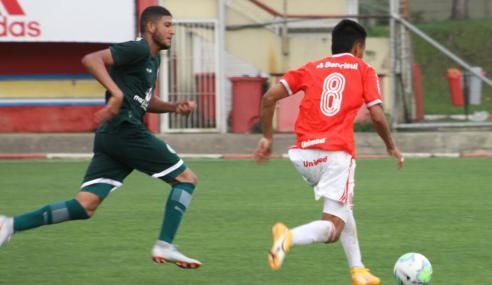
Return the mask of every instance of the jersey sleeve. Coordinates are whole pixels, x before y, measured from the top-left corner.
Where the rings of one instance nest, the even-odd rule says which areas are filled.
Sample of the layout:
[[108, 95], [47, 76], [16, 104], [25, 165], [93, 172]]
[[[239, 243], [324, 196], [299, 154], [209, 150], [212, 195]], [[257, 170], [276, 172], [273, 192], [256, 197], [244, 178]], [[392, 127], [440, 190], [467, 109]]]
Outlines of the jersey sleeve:
[[112, 44], [109, 48], [112, 54], [114, 65], [115, 67], [129, 65], [133, 64], [141, 60], [145, 59], [149, 52], [143, 45], [136, 41], [130, 41], [128, 42], [120, 43], [116, 44]]
[[372, 67], [368, 66], [365, 72], [363, 84], [364, 88], [363, 92], [364, 102], [368, 108], [378, 104], [383, 104], [382, 97], [381, 97], [379, 81], [376, 72]]
[[296, 93], [301, 90], [304, 90], [306, 85], [305, 82], [307, 66], [308, 65], [305, 65], [296, 70], [292, 70], [288, 72], [281, 78], [280, 83], [283, 84], [287, 91], [288, 91], [289, 95], [292, 95]]

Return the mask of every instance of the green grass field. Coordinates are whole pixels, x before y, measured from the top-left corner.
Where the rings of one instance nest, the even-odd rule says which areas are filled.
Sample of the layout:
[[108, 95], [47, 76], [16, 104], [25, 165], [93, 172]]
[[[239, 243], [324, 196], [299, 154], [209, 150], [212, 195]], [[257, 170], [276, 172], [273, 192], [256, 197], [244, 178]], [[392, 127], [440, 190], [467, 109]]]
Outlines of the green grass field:
[[[8, 245], [0, 250], [0, 284], [286, 284], [351, 284], [347, 262], [340, 243], [328, 245], [320, 244], [292, 248], [279, 272], [271, 272], [267, 262], [267, 253], [271, 245], [271, 226], [279, 220], [292, 227], [320, 218], [323, 203], [314, 201], [313, 193], [286, 159], [276, 159], [267, 166], [257, 166], [248, 160], [188, 160], [187, 165], [199, 176], [199, 185], [175, 240], [184, 254], [202, 261], [203, 267], [197, 270], [182, 270], [173, 265], [154, 265], [150, 258], [150, 250], [158, 234], [169, 187], [162, 182], [136, 172], [129, 176], [122, 187], [110, 195], [92, 219], [48, 226], [16, 234]], [[492, 282], [490, 271], [492, 255], [492, 183], [490, 179], [491, 159], [407, 159], [403, 170], [396, 170], [392, 159], [359, 159], [356, 177], [355, 212], [364, 264], [382, 279], [382, 284], [397, 284], [392, 275], [393, 266], [399, 256], [412, 251], [426, 255], [433, 265], [434, 273], [431, 284], [488, 284]], [[77, 192], [88, 162], [29, 161], [25, 162], [0, 162], [0, 214], [17, 215], [55, 201], [71, 199]]]

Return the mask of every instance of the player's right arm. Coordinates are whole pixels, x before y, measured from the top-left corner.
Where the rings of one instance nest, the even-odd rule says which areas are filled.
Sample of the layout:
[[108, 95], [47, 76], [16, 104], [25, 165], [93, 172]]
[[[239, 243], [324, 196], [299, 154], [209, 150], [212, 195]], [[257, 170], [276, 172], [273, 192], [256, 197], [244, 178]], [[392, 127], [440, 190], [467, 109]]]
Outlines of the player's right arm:
[[275, 110], [276, 102], [280, 100], [289, 96], [289, 94], [284, 85], [278, 82], [274, 87], [269, 90], [263, 97], [260, 112], [260, 119], [263, 136], [260, 140], [257, 146], [256, 150], [254, 154], [254, 159], [256, 163], [261, 164], [265, 164], [268, 160], [270, 156], [272, 150], [273, 134], [273, 117]]
[[363, 95], [365, 103], [369, 110], [372, 122], [378, 134], [384, 142], [386, 146], [388, 154], [395, 156], [398, 160], [396, 164], [399, 170], [403, 165], [403, 158], [400, 152], [394, 143], [386, 119], [382, 106], [382, 100], [376, 71], [371, 67], [367, 65], [363, 78]]
[[390, 130], [387, 123], [386, 118], [381, 105], [377, 104], [368, 108], [369, 110], [373, 124], [378, 134], [384, 142], [386, 146], [388, 154], [395, 156], [398, 160], [396, 165], [400, 170], [403, 166], [403, 158], [400, 152], [394, 143], [391, 134]]
[[103, 50], [88, 54], [82, 58], [82, 63], [87, 71], [101, 84], [110, 92], [111, 96], [104, 108], [99, 111], [95, 114], [95, 118], [96, 122], [101, 123], [106, 121], [117, 115], [122, 104], [124, 96], [123, 92], [121, 90], [112, 79], [107, 71], [106, 66], [112, 66], [114, 63], [113, 57], [110, 49]]

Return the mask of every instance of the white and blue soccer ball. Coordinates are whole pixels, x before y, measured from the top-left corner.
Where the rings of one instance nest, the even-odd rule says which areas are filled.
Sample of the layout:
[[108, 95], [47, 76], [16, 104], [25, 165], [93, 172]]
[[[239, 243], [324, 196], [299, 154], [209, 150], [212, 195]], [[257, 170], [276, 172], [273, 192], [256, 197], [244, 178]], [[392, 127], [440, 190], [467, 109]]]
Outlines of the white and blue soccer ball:
[[407, 253], [400, 257], [397, 261], [394, 267], [394, 275], [399, 285], [428, 285], [431, 279], [432, 275], [432, 267], [429, 261], [426, 257], [421, 254], [417, 253]]

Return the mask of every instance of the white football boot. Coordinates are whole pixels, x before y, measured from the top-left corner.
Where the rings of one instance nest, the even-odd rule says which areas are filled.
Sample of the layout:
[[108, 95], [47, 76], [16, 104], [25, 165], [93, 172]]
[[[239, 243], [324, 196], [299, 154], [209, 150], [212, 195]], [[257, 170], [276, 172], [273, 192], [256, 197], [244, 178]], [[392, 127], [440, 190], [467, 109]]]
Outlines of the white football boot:
[[155, 244], [152, 250], [152, 257], [153, 261], [157, 264], [164, 264], [168, 262], [176, 264], [177, 266], [183, 269], [196, 269], [200, 267], [202, 263], [197, 260], [189, 258], [179, 252], [174, 245], [160, 240], [158, 240]]
[[8, 217], [6, 216], [0, 215], [0, 247], [8, 243], [14, 231], [13, 228], [13, 218]]

